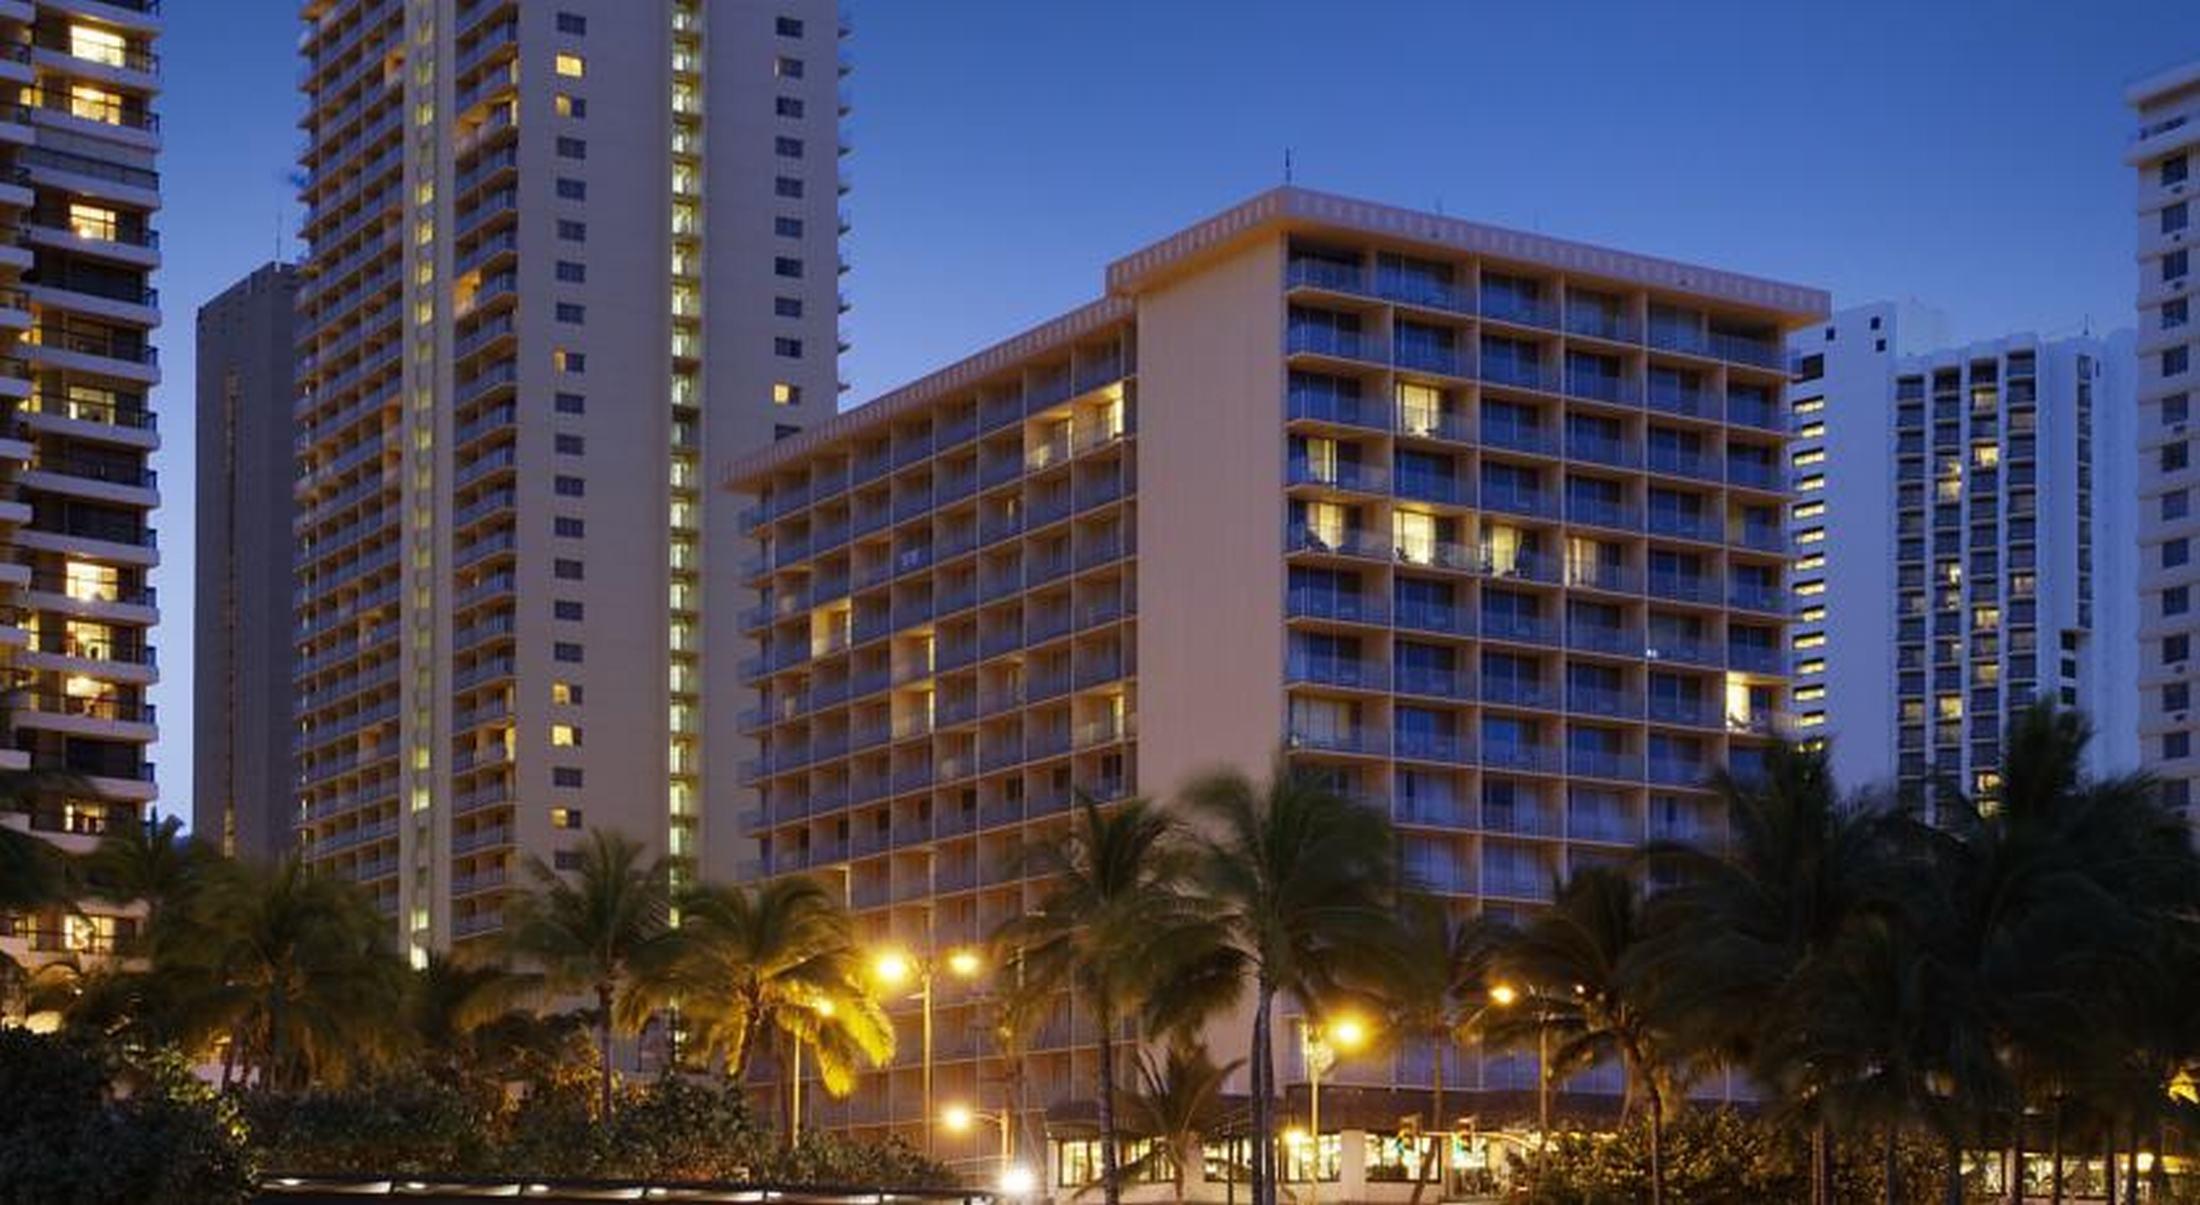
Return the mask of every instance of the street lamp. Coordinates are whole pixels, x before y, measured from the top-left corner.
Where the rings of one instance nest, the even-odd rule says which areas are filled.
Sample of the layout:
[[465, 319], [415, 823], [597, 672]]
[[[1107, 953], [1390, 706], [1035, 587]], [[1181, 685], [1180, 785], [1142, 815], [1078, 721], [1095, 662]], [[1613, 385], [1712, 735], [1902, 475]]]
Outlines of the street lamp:
[[[880, 951], [873, 959], [873, 974], [884, 986], [897, 987], [915, 980], [921, 1012], [921, 1097], [925, 1117], [924, 1148], [928, 1158], [934, 1153], [932, 1115], [933, 1106], [933, 983], [935, 967], [933, 957], [912, 955], [904, 950], [890, 948]], [[943, 961], [947, 973], [963, 979], [974, 978], [984, 970], [982, 957], [972, 949], [958, 948], [947, 953]]]
[[[1538, 1119], [1537, 1160], [1539, 1173], [1550, 1127], [1548, 1032], [1548, 1016], [1539, 1005], [1537, 1013], [1537, 1113]], [[1508, 1009], [1521, 999], [1520, 990], [1511, 985], [1501, 983], [1491, 987], [1490, 996], [1493, 1005]]]
[[941, 1125], [951, 1133], [967, 1133], [977, 1124], [983, 1123], [997, 1125], [1000, 1139], [1000, 1154], [1004, 1177], [1014, 1164], [1011, 1114], [1005, 1111], [993, 1112], [975, 1109], [962, 1103], [951, 1103], [941, 1111], [939, 1119]]
[[1312, 1147], [1308, 1205], [1318, 1205], [1322, 1158], [1319, 1102], [1321, 1073], [1333, 1066], [1339, 1053], [1350, 1053], [1364, 1047], [1369, 1039], [1369, 1024], [1355, 1015], [1343, 1014], [1318, 1025], [1303, 1016], [1298, 1021], [1303, 1058], [1308, 1071], [1309, 1093], [1309, 1137]]
[[[804, 1087], [802, 1065], [803, 1041], [798, 1034], [793, 1044], [791, 1086], [792, 1090], [789, 1119], [789, 1136], [791, 1144], [799, 1139], [802, 1123]], [[831, 999], [820, 998], [811, 1002], [809, 1006], [821, 1023], [834, 1015], [835, 1005]]]

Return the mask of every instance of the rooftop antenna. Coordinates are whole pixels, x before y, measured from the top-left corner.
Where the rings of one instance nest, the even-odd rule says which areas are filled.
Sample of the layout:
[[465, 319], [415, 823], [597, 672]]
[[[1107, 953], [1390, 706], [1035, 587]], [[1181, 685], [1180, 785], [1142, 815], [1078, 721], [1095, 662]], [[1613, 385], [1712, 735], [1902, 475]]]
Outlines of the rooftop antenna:
[[1287, 146], [1284, 150], [1283, 159], [1283, 181], [1286, 186], [1290, 186], [1294, 179], [1294, 173], [1292, 149]]

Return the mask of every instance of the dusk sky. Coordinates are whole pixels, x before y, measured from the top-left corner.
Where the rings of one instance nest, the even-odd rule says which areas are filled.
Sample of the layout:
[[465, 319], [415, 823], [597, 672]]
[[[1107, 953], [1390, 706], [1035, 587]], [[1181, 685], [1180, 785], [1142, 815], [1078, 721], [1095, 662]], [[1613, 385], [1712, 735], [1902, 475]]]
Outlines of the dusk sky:
[[[1772, 3], [1381, 2], [1377, 0], [857, 0], [854, 37], [850, 355], [842, 370], [858, 401], [1094, 296], [1106, 261], [1281, 181], [1286, 147], [1305, 186], [1817, 285], [1842, 304], [1913, 297], [1948, 312], [1956, 337], [2111, 330], [2132, 320], [2132, 178], [2119, 159], [2131, 125], [2120, 100], [2126, 82], [2200, 52], [2200, 4], [2192, 0]], [[296, 256], [296, 5], [288, 0], [187, 0], [169, 7], [163, 46], [163, 419], [162, 596], [159, 772], [164, 810], [189, 815], [192, 334], [196, 307], [275, 252]]]

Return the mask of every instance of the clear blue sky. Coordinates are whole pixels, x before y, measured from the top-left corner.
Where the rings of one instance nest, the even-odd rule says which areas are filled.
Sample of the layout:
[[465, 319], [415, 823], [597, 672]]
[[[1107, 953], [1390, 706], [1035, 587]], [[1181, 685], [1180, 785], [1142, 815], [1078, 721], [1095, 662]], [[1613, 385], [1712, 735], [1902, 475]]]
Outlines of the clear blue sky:
[[[1913, 296], [1948, 311], [1959, 337], [2128, 323], [2134, 289], [2122, 85], [2200, 51], [2200, 0], [1846, 1], [1819, 4], [1444, 0], [856, 0], [851, 353], [845, 372], [859, 400], [1095, 295], [1106, 261], [1280, 180], [1284, 148], [1292, 148], [1300, 184], [1819, 285], [1841, 304]], [[188, 811], [191, 335], [195, 307], [274, 252], [277, 228], [295, 230], [295, 6], [287, 0], [197, 0], [171, 6], [165, 52], [164, 488], [161, 776], [165, 808]]]

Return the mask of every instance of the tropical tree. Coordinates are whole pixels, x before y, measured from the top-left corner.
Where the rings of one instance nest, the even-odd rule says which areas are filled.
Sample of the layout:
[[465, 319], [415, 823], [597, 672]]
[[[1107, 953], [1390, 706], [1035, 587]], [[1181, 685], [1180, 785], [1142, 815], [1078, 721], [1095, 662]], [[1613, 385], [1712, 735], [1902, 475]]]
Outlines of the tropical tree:
[[146, 909], [145, 932], [149, 940], [161, 930], [162, 922], [186, 902], [187, 896], [212, 860], [210, 852], [183, 834], [183, 819], [174, 815], [111, 826], [82, 861], [86, 895], [113, 903], [141, 902]]
[[408, 977], [405, 1004], [407, 1026], [423, 1066], [440, 1078], [450, 1078], [481, 1071], [489, 1047], [504, 1034], [534, 1016], [522, 1004], [540, 988], [534, 977], [516, 973], [490, 962], [467, 963], [442, 952], [429, 952], [424, 965]]
[[747, 1082], [755, 1054], [775, 1035], [813, 1052], [825, 1090], [839, 1097], [851, 1091], [859, 1064], [883, 1065], [894, 1052], [894, 1031], [883, 1007], [868, 988], [854, 926], [844, 907], [813, 879], [782, 878], [754, 887], [705, 885], [679, 898], [680, 926], [636, 960], [640, 981], [625, 1003], [630, 1024], [654, 1009], [677, 1006], [704, 1058], [722, 1058], [734, 1083]]
[[1676, 1078], [1670, 1023], [1664, 1018], [1641, 891], [1622, 870], [1593, 865], [1577, 871], [1561, 886], [1551, 907], [1508, 936], [1497, 955], [1497, 969], [1522, 994], [1516, 1006], [1491, 1019], [1492, 1038], [1505, 1043], [1538, 1042], [1549, 1057], [1540, 1071], [1547, 1084], [1614, 1060], [1622, 1067], [1626, 1089], [1623, 1116], [1639, 1099], [1649, 1119], [1650, 1187], [1652, 1205], [1664, 1198], [1663, 1123]]
[[1178, 979], [1201, 950], [1211, 949], [1213, 932], [1187, 888], [1193, 865], [1190, 848], [1176, 823], [1144, 799], [1130, 799], [1104, 809], [1090, 797], [1079, 794], [1076, 822], [1059, 846], [1032, 846], [1027, 856], [1050, 883], [1038, 908], [1005, 922], [992, 939], [1003, 960], [1018, 963], [1030, 989], [1052, 992], [1069, 988], [1092, 1013], [1099, 1038], [1094, 1087], [1101, 1136], [1103, 1193], [1109, 1205], [1121, 1199], [1117, 1120], [1118, 1037], [1122, 1024], [1142, 1002], [1164, 998], [1164, 987], [1180, 989], [1190, 976]]
[[1147, 1151], [1121, 1171], [1127, 1178], [1165, 1170], [1171, 1183], [1174, 1201], [1182, 1205], [1190, 1169], [1199, 1162], [1205, 1138], [1218, 1132], [1225, 1119], [1225, 1089], [1228, 1078], [1243, 1064], [1241, 1059], [1217, 1066], [1204, 1046], [1182, 1041], [1170, 1043], [1161, 1058], [1149, 1050], [1141, 1050], [1132, 1089], [1120, 1101], [1120, 1124], [1125, 1131], [1148, 1139]]
[[307, 871], [294, 856], [273, 866], [221, 863], [194, 893], [189, 921], [172, 926], [149, 971], [118, 974], [114, 989], [143, 1024], [195, 1048], [212, 1039], [225, 1040], [223, 1083], [244, 1071], [265, 1088], [299, 1090], [311, 1083], [338, 1083], [359, 1070], [386, 1062], [402, 1049], [405, 1039], [400, 1022], [405, 968], [387, 944], [387, 923], [354, 885]]
[[1670, 842], [1651, 845], [1646, 855], [1672, 872], [1677, 885], [1657, 896], [1650, 955], [1670, 993], [1670, 1014], [1690, 1029], [1687, 1040], [1749, 1070], [1757, 1082], [1774, 1087], [1788, 1115], [1801, 1121], [1811, 1134], [1812, 1201], [1823, 1205], [1832, 1192], [1832, 1120], [1828, 1101], [1843, 1077], [1856, 1069], [1813, 1029], [1833, 1021], [1821, 1004], [1840, 968], [1834, 955], [1845, 934], [1870, 917], [1898, 914], [1903, 869], [1896, 858], [1904, 816], [1870, 799], [1840, 799], [1825, 751], [1779, 742], [1767, 751], [1764, 773], [1743, 778], [1723, 769], [1710, 780], [1729, 820], [1729, 841], [1718, 851]]
[[1234, 769], [1202, 776], [1184, 788], [1183, 803], [1200, 822], [1200, 853], [1193, 872], [1203, 918], [1221, 929], [1221, 949], [1195, 979], [1211, 1004], [1251, 989], [1254, 1003], [1249, 1052], [1252, 1205], [1275, 1205], [1273, 1011], [1278, 994], [1288, 995], [1310, 1009], [1396, 978], [1401, 961], [1394, 907], [1397, 882], [1394, 836], [1386, 815], [1352, 802], [1281, 758], [1263, 787]]
[[[75, 898], [75, 885], [70, 862], [51, 844], [5, 822], [6, 813], [29, 813], [40, 796], [75, 785], [73, 776], [48, 771], [0, 770], [0, 915], [30, 913], [65, 905]], [[0, 990], [10, 997], [27, 989], [31, 974], [5, 955], [0, 955]]]
[[[1502, 930], [1484, 920], [1460, 920], [1441, 898], [1413, 892], [1400, 898], [1398, 941], [1406, 955], [1381, 990], [1391, 1032], [1418, 1038], [1430, 1047], [1432, 1062], [1431, 1109], [1424, 1128], [1433, 1135], [1447, 1130], [1446, 1065], [1456, 1044], [1473, 1038], [1498, 1005], [1491, 996], [1498, 985], [1490, 971]], [[1420, 1201], [1440, 1146], [1434, 1139], [1424, 1147], [1422, 1167], [1414, 1182], [1413, 1202]]]
[[599, 1073], [599, 1110], [608, 1117], [614, 1108], [613, 1038], [615, 1027], [631, 1033], [639, 1029], [634, 1012], [620, 1008], [635, 985], [637, 966], [652, 961], [670, 926], [669, 868], [663, 859], [646, 860], [641, 845], [617, 832], [591, 829], [579, 850], [577, 865], [568, 877], [535, 857], [526, 864], [534, 886], [516, 897], [507, 908], [506, 951], [537, 968], [550, 991], [588, 991], [595, 1004]]

